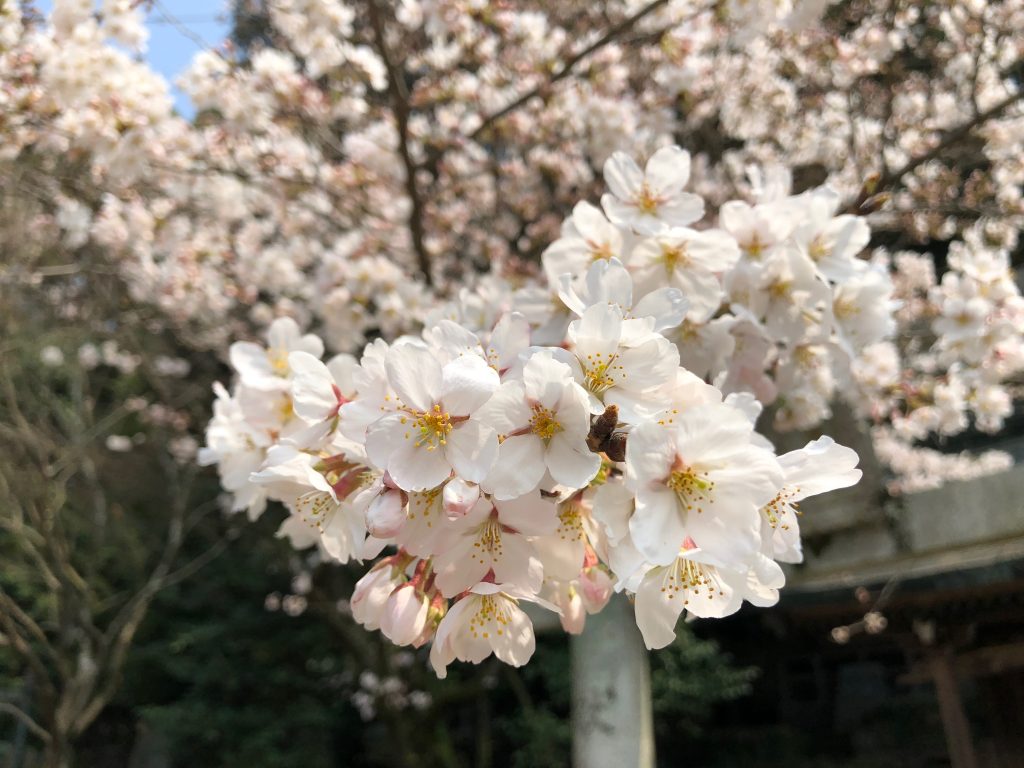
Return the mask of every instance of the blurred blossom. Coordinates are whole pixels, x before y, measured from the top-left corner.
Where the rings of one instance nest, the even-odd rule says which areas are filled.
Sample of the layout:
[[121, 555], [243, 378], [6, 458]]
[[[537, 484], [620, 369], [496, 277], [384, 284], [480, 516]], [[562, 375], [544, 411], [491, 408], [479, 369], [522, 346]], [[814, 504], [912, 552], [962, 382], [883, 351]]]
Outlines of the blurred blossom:
[[64, 354], [58, 347], [51, 345], [47, 345], [40, 350], [40, 361], [45, 365], [49, 367], [56, 367], [62, 365], [64, 361]]
[[133, 446], [133, 441], [130, 437], [122, 435], [109, 435], [106, 439], [105, 444], [108, 450], [116, 452], [129, 452]]

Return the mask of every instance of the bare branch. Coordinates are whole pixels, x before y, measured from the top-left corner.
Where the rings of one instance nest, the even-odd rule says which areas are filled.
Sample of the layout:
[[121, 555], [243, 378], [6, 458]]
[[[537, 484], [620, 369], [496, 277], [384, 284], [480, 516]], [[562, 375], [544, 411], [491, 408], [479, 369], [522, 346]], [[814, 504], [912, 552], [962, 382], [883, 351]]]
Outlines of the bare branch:
[[974, 130], [990, 120], [997, 118], [1009, 108], [1024, 98], [1024, 89], [1008, 96], [988, 109], [978, 113], [969, 120], [945, 133], [939, 141], [928, 151], [911, 158], [899, 168], [881, 174], [876, 182], [861, 192], [859, 196], [847, 204], [843, 210], [848, 213], [857, 213], [870, 198], [882, 192], [890, 190], [899, 185], [903, 178], [924, 164], [936, 158], [948, 149], [966, 139]]
[[566, 78], [581, 61], [615, 40], [635, 26], [638, 22], [659, 8], [667, 4], [668, 0], [655, 0], [634, 14], [608, 29], [602, 36], [570, 57], [543, 83], [518, 97], [497, 111], [485, 117], [481, 123], [469, 136], [470, 140], [475, 140], [493, 125], [534, 98], [546, 92], [552, 85]]
[[406, 191], [411, 203], [409, 222], [412, 244], [417, 257], [419, 268], [428, 287], [433, 285], [430, 255], [426, 248], [424, 222], [424, 206], [416, 178], [417, 166], [411, 155], [409, 136], [409, 119], [411, 111], [408, 92], [402, 71], [397, 68], [388, 47], [384, 25], [376, 0], [366, 0], [377, 49], [385, 65], [388, 76], [388, 91], [397, 125], [399, 149], [405, 170]]
[[9, 702], [4, 702], [0, 701], [0, 712], [7, 713], [23, 723], [28, 729], [28, 730], [45, 743], [49, 744], [53, 740], [49, 732], [48, 732], [19, 707]]

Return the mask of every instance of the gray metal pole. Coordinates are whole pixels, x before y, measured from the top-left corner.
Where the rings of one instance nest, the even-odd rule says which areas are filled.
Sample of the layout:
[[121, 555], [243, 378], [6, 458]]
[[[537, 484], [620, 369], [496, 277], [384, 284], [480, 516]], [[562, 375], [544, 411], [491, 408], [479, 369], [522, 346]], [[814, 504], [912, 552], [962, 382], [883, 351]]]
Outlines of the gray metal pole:
[[584, 633], [571, 639], [573, 759], [573, 768], [654, 768], [654, 741], [648, 653], [635, 623], [632, 605], [624, 595], [614, 595], [604, 611], [588, 618]]

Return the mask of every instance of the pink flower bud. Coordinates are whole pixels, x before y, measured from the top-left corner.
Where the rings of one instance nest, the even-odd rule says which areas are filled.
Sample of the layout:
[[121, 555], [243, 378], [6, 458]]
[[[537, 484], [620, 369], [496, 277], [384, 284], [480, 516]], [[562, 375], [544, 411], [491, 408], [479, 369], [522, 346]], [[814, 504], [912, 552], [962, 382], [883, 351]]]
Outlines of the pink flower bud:
[[578, 590], [572, 588], [561, 590], [557, 604], [561, 610], [560, 622], [564, 630], [570, 634], [580, 634], [584, 629], [586, 618], [586, 613], [582, 599]]
[[598, 567], [593, 567], [582, 572], [580, 578], [580, 594], [583, 605], [588, 613], [592, 614], [601, 611], [610, 599], [613, 589], [612, 580], [606, 571]]
[[353, 618], [368, 630], [379, 629], [383, 608], [389, 596], [404, 579], [399, 569], [387, 564], [373, 569], [361, 578], [356, 584], [350, 604]]
[[480, 490], [478, 485], [468, 483], [457, 477], [446, 484], [443, 493], [443, 503], [445, 514], [451, 519], [464, 517], [479, 499]]
[[407, 583], [394, 590], [386, 600], [380, 619], [380, 626], [382, 633], [398, 646], [411, 645], [422, 635], [427, 624], [430, 600], [411, 583]]
[[369, 533], [376, 538], [389, 539], [396, 535], [406, 520], [406, 515], [401, 492], [386, 489], [372, 500], [366, 510], [366, 523]]

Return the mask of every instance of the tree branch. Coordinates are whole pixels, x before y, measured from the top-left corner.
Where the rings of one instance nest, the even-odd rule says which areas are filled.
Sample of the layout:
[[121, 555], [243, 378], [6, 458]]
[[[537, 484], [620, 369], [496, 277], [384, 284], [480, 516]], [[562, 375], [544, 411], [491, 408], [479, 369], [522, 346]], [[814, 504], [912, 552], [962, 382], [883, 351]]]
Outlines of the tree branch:
[[903, 178], [924, 164], [936, 158], [946, 150], [964, 140], [976, 129], [988, 121], [996, 118], [1016, 103], [1024, 98], [1024, 88], [1019, 92], [1011, 94], [985, 111], [978, 113], [969, 120], [945, 133], [939, 141], [928, 151], [911, 158], [898, 168], [881, 174], [876, 182], [862, 190], [858, 197], [844, 206], [843, 211], [847, 213], [858, 213], [863, 205], [871, 198], [880, 193], [895, 188]]
[[384, 24], [376, 0], [367, 0], [370, 21], [378, 51], [386, 67], [388, 79], [388, 91], [397, 125], [399, 150], [405, 170], [405, 187], [411, 203], [409, 222], [412, 243], [420, 270], [428, 287], [433, 285], [430, 254], [426, 249], [424, 223], [424, 207], [416, 177], [418, 167], [411, 154], [409, 138], [409, 119], [411, 111], [408, 92], [402, 71], [397, 68], [389, 51]]
[[641, 20], [659, 8], [667, 4], [668, 0], [655, 0], [634, 14], [608, 29], [600, 38], [571, 56], [543, 83], [518, 97], [497, 111], [485, 117], [481, 123], [469, 136], [469, 140], [475, 140], [495, 123], [502, 119], [534, 98], [547, 91], [550, 87], [568, 76], [581, 61], [615, 40], [633, 27]]
[[45, 743], [48, 744], [53, 740], [49, 732], [48, 732], [19, 707], [9, 702], [0, 702], [0, 712], [7, 713], [23, 723], [28, 729], [32, 733]]

